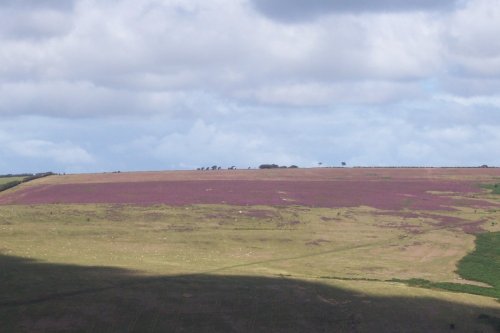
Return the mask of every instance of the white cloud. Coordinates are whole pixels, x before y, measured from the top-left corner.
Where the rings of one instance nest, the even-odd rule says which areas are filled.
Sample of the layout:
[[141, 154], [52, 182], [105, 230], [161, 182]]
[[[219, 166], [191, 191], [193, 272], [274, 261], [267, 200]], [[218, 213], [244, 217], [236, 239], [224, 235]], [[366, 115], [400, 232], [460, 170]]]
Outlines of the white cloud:
[[88, 152], [81, 148], [70, 143], [55, 143], [42, 140], [28, 140], [26, 141], [21, 141], [11, 142], [8, 148], [13, 152], [18, 155], [26, 157], [45, 158], [53, 159], [57, 162], [65, 164], [85, 164], [94, 162], [93, 157]]
[[192, 168], [216, 165], [227, 167], [234, 165], [242, 168], [259, 166], [259, 164], [272, 162], [287, 165], [306, 161], [286, 148], [281, 142], [272, 142], [272, 138], [257, 131], [251, 131], [238, 127], [232, 130], [225, 127], [221, 128], [213, 124], [208, 124], [201, 120], [197, 120], [185, 131], [177, 131], [161, 137], [148, 136], [140, 137], [126, 147], [136, 150], [147, 151], [150, 156], [175, 168], [181, 167]]
[[[45, 167], [66, 170], [71, 163], [75, 170], [125, 169], [200, 166], [210, 163], [253, 166], [263, 163], [313, 165], [319, 161], [336, 165], [343, 159], [351, 164], [455, 164], [500, 163], [491, 152], [500, 141], [484, 127], [499, 128], [500, 48], [495, 38], [500, 28], [500, 9], [495, 0], [432, 1], [404, 2], [391, 0], [375, 2], [361, 1], [356, 3], [331, 1], [258, 3], [290, 11], [279, 17], [265, 9], [255, 10], [255, 0], [125, 0], [99, 1], [9, 0], [0, 3], [0, 135], [0, 140], [10, 143], [0, 150], [11, 162], [22, 166], [43, 163]], [[12, 143], [18, 148], [6, 150]], [[318, 9], [329, 9], [319, 15]]]
[[0, 114], [14, 115], [19, 114], [35, 114], [68, 117], [82, 116], [93, 117], [105, 117], [115, 114], [145, 114], [155, 112], [163, 112], [174, 106], [177, 98], [181, 98], [183, 94], [178, 94], [174, 92], [148, 91], [135, 91], [97, 86], [90, 82], [50, 81], [25, 81], [20, 82], [0, 84]]
[[453, 95], [443, 95], [434, 97], [436, 100], [441, 101], [449, 102], [464, 106], [470, 107], [479, 106], [479, 107], [483, 106], [489, 107], [500, 108], [500, 95], [490, 95], [482, 96], [464, 97]]
[[[404, 80], [423, 79], [432, 74], [441, 64], [437, 23], [430, 14], [415, 13], [353, 16], [348, 14], [326, 19], [314, 25], [284, 25], [266, 20], [254, 13], [243, 1], [191, 2], [182, 4], [176, 1], [163, 2], [118, 0], [108, 3], [89, 1], [78, 1], [73, 11], [64, 14], [71, 19], [71, 29], [59, 37], [38, 41], [5, 39], [0, 54], [0, 71], [3, 75], [3, 84], [0, 99], [9, 100], [9, 112], [18, 114], [99, 115], [104, 112], [119, 113], [139, 112], [150, 107], [147, 102], [142, 107], [146, 95], [153, 92], [164, 96], [181, 93], [185, 96], [201, 91], [224, 98], [237, 100], [243, 90], [248, 92], [245, 97], [255, 96], [257, 103], [266, 100], [262, 96], [269, 86], [282, 91], [289, 86], [297, 87], [307, 84], [327, 93], [333, 85], [346, 84], [346, 88], [337, 88], [333, 91], [352, 88], [368, 95], [359, 97], [361, 101], [374, 99], [373, 94], [365, 89], [366, 81], [378, 82], [384, 91], [388, 84], [394, 87], [393, 97], [407, 98]], [[293, 104], [318, 104], [311, 93], [301, 92], [304, 96], [303, 102], [295, 95]], [[64, 97], [83, 96], [70, 107], [66, 101], [58, 111], [54, 111]], [[162, 112], [171, 105], [166, 104], [151, 111]], [[32, 100], [43, 107], [37, 108], [25, 102]]]
[[465, 6], [452, 15], [444, 23], [444, 42], [447, 47], [448, 53], [447, 57], [451, 63], [454, 74], [473, 77], [478, 76], [489, 78], [498, 78], [500, 75], [500, 47], [499, 43], [495, 42], [498, 37], [498, 31], [500, 31], [500, 7], [497, 0], [472, 0], [467, 2]]
[[337, 82], [328, 84], [326, 83], [302, 83], [284, 84], [272, 86], [263, 86], [255, 90], [247, 91], [243, 90], [236, 93], [239, 98], [250, 100], [254, 100], [264, 105], [307, 106], [333, 106], [339, 104], [367, 104], [371, 105], [378, 104], [382, 104], [407, 98], [415, 98], [423, 95], [424, 93], [419, 85], [413, 82], [405, 82], [397, 83], [389, 81], [366, 81], [362, 82]]
[[443, 140], [451, 143], [455, 142], [461, 144], [459, 143], [467, 142], [477, 134], [473, 129], [468, 127], [463, 126], [461, 127], [456, 127], [433, 129], [426, 133], [427, 137], [433, 140]]
[[[65, 170], [69, 168], [80, 168], [94, 164], [96, 161], [94, 157], [82, 147], [70, 142], [52, 142], [47, 140], [35, 139], [28, 139], [11, 131], [0, 130], [0, 151], [7, 161], [25, 160], [36, 160], [41, 161], [40, 165], [43, 169], [43, 165], [59, 165], [59, 170]], [[11, 170], [8, 172], [18, 172], [33, 171], [37, 172], [44, 171], [32, 165], [30, 166], [25, 166], [23, 170]], [[4, 167], [12, 167], [11, 163], [7, 163], [11, 165], [4, 165]]]

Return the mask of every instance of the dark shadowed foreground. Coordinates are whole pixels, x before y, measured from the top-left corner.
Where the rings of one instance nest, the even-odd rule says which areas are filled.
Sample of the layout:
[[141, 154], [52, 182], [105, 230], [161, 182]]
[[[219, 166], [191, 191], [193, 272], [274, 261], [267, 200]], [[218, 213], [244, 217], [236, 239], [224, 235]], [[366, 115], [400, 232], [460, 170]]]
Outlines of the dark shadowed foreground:
[[491, 332], [500, 331], [499, 309], [479, 308], [430, 298], [380, 297], [310, 282], [289, 279], [242, 276], [194, 275], [176, 276], [143, 276], [131, 271], [111, 268], [53, 264], [2, 255], [0, 259], [0, 326], [3, 332], [56, 332], [60, 331], [97, 332]]

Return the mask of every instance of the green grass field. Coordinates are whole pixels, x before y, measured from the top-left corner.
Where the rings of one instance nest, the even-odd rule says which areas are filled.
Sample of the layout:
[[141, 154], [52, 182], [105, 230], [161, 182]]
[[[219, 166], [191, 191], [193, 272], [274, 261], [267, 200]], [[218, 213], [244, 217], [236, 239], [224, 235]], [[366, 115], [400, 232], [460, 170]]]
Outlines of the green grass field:
[[0, 186], [15, 182], [18, 183], [19, 183], [26, 177], [0, 177]]
[[496, 184], [491, 184], [483, 185], [484, 188], [491, 190], [491, 193], [494, 194], [500, 194], [500, 183], [494, 183]]
[[475, 281], [489, 285], [486, 287], [474, 285], [440, 282], [433, 282], [421, 279], [411, 279], [406, 282], [410, 285], [431, 288], [439, 288], [452, 291], [461, 292], [487, 296], [496, 298], [500, 301], [500, 232], [481, 233], [477, 237], [475, 250], [467, 255], [458, 262], [457, 273], [466, 280]]
[[13, 176], [14, 177], [0, 177], [0, 192], [10, 189], [17, 186], [22, 183], [22, 181], [27, 177], [23, 177], [21, 176], [17, 177]]
[[491, 285], [496, 291], [496, 297], [500, 298], [500, 232], [485, 233], [477, 235], [476, 247], [474, 251], [460, 260], [458, 267], [458, 272], [464, 279], [479, 281]]
[[0, 185], [1, 185], [14, 181], [20, 181], [24, 179], [26, 177], [0, 177]]

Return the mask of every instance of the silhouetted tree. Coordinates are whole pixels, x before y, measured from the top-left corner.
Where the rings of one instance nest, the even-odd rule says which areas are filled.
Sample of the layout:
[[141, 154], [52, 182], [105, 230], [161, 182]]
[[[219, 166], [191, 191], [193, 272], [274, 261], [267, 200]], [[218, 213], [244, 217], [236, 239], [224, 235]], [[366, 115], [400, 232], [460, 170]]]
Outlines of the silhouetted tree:
[[259, 166], [259, 169], [271, 169], [278, 168], [280, 167], [276, 164], [263, 164]]

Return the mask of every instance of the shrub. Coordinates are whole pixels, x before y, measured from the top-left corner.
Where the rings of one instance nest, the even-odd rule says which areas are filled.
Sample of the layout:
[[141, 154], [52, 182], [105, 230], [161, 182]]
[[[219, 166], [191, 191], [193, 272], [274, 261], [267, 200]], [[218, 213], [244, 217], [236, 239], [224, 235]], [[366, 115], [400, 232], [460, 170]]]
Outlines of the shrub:
[[259, 166], [259, 169], [270, 169], [279, 168], [279, 166], [275, 164], [263, 164]]
[[6, 183], [0, 185], [0, 192], [16, 186], [22, 183], [22, 181], [18, 180], [17, 181], [13, 181]]

